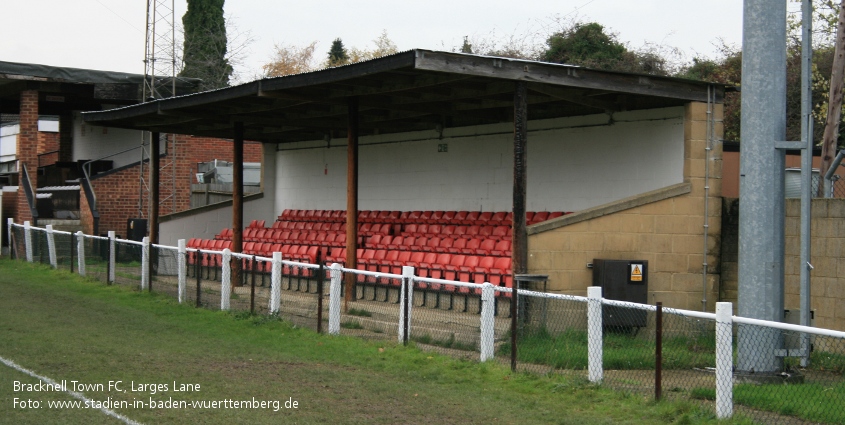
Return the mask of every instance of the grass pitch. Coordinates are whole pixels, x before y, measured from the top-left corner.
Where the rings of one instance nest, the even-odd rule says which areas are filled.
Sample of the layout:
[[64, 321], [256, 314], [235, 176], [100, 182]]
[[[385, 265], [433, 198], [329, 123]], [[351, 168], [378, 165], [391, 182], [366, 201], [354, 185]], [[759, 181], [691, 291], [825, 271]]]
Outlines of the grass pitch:
[[[114, 412], [139, 423], [194, 423], [215, 424], [248, 423], [301, 423], [375, 424], [418, 423], [591, 424], [716, 423], [712, 413], [694, 403], [654, 401], [590, 385], [578, 378], [518, 375], [497, 364], [479, 364], [422, 352], [412, 347], [317, 334], [272, 317], [209, 311], [178, 304], [170, 298], [90, 281], [71, 274], [15, 261], [0, 260], [0, 356], [43, 376], [72, 385], [72, 381], [87, 385], [82, 392], [89, 400], [112, 403]], [[0, 423], [122, 423], [99, 410], [49, 406], [49, 402], [70, 402], [78, 400], [63, 392], [14, 391], [13, 383], [38, 384], [38, 380], [0, 363]], [[40, 408], [13, 407], [14, 398], [41, 401]], [[169, 401], [179, 408], [162, 406]]]

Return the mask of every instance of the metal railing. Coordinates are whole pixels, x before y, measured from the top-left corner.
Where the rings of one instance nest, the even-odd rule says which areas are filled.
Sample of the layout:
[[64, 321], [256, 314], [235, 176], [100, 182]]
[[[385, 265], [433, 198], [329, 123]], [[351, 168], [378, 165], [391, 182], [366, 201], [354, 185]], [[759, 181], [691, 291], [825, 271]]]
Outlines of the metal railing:
[[21, 163], [22, 169], [21, 177], [22, 179], [21, 185], [23, 186], [28, 205], [32, 219], [34, 224], [37, 225], [38, 216], [37, 205], [37, 200], [36, 195], [34, 189], [31, 184], [31, 180], [25, 163]]
[[[10, 243], [14, 256], [60, 268], [76, 268], [76, 273], [103, 281], [171, 295], [180, 302], [217, 310], [278, 316], [302, 326], [336, 335], [350, 335], [370, 339], [387, 339], [431, 351], [479, 361], [498, 361], [522, 372], [572, 375], [617, 390], [663, 398], [698, 400], [713, 409], [717, 417], [743, 416], [761, 423], [845, 423], [845, 332], [732, 316], [730, 303], [718, 303], [716, 314], [604, 299], [599, 287], [590, 287], [587, 297], [547, 293], [520, 287], [513, 288], [415, 275], [414, 267], [350, 269], [335, 263], [327, 266], [321, 258], [315, 264], [284, 260], [277, 251], [270, 257], [187, 247], [184, 239], [175, 247], [117, 239], [112, 231], [107, 238], [62, 232], [15, 224], [9, 219]], [[764, 335], [758, 343], [737, 344], [736, 334]], [[769, 369], [742, 369], [750, 360], [776, 365]], [[355, 281], [349, 303], [344, 306], [346, 278]], [[765, 344], [773, 337], [781, 344], [774, 350]]]

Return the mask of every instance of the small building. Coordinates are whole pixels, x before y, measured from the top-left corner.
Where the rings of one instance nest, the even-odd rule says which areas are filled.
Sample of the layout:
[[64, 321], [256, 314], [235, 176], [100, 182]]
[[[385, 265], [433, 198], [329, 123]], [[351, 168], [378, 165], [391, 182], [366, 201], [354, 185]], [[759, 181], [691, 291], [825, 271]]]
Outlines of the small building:
[[[347, 252], [355, 253], [359, 243], [357, 221], [361, 211], [491, 211], [512, 213], [512, 272], [549, 274], [548, 290], [583, 295], [592, 282], [592, 259], [636, 259], [649, 261], [648, 302], [661, 301], [672, 307], [712, 310], [718, 297], [721, 211], [721, 121], [724, 86], [680, 79], [594, 70], [573, 66], [426, 50], [412, 50], [365, 62], [298, 75], [264, 79], [220, 90], [84, 114], [87, 125], [224, 138], [256, 141], [263, 142], [263, 195], [241, 205], [237, 197], [232, 208], [206, 210], [197, 215], [181, 215], [161, 222], [161, 243], [175, 244], [177, 238], [208, 237], [233, 224], [238, 239], [244, 223], [254, 219], [272, 222], [291, 210], [347, 211]], [[525, 220], [526, 212], [572, 212], [534, 225]], [[357, 262], [353, 253], [346, 265]]]

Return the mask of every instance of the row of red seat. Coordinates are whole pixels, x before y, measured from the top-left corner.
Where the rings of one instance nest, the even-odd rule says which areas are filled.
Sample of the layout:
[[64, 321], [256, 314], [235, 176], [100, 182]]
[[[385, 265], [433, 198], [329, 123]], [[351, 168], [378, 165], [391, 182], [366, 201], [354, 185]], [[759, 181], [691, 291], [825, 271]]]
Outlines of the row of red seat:
[[[360, 228], [358, 233], [360, 237], [376, 237], [383, 238], [392, 236], [417, 237], [441, 237], [450, 238], [508, 240], [512, 239], [512, 228], [507, 226], [492, 226], [418, 225], [408, 225], [398, 232], [392, 232], [388, 225], [376, 225], [363, 224]], [[327, 228], [318, 223], [310, 229], [254, 228], [244, 228], [243, 241], [290, 243], [290, 240], [299, 241], [303, 239], [317, 245], [323, 245], [322, 241], [334, 235], [334, 239], [339, 235], [346, 235], [345, 230]], [[232, 229], [223, 229], [214, 239], [232, 240]], [[291, 236], [298, 234], [302, 236]]]
[[[450, 211], [405, 211], [367, 210], [358, 212], [358, 223], [404, 224], [442, 224], [465, 225], [511, 225], [513, 216], [511, 212]], [[287, 209], [278, 217], [278, 221], [307, 222], [346, 222], [346, 210], [297, 210]], [[542, 212], [526, 212], [526, 222], [531, 225], [567, 214], [569, 212]]]
[[[477, 283], [489, 282], [493, 284], [511, 287], [512, 283], [511, 264], [511, 257], [428, 252], [388, 249], [362, 249], [357, 249], [358, 269], [381, 273], [402, 274], [402, 266], [413, 266], [417, 276]], [[273, 252], [281, 252], [284, 259], [305, 263], [315, 264], [321, 247], [312, 245], [287, 245], [268, 243], [245, 243], [243, 254], [271, 257]], [[231, 247], [231, 242], [222, 240], [192, 239], [188, 241], [188, 248], [216, 251]], [[337, 263], [346, 264], [346, 248], [333, 248], [329, 251], [325, 249], [323, 255], [325, 264]], [[295, 270], [286, 265], [282, 273], [312, 276], [308, 269]], [[205, 257], [201, 259], [203, 266], [216, 265], [218, 259]], [[259, 263], [256, 267], [259, 272], [270, 272], [269, 263]], [[188, 256], [189, 264], [196, 264], [196, 253], [190, 252]], [[358, 280], [366, 281], [362, 274]]]
[[[462, 254], [469, 254], [503, 256], [511, 256], [511, 239], [482, 238], [478, 237], [468, 238], [413, 236], [394, 236], [377, 234], [363, 240], [362, 248], [385, 249]], [[290, 245], [307, 245], [333, 247], [346, 247], [346, 233], [293, 232], [283, 231], [279, 233], [261, 230], [251, 237], [245, 237], [244, 245], [251, 243], [264, 243]], [[231, 240], [231, 236], [224, 232], [214, 239], [226, 241]]]

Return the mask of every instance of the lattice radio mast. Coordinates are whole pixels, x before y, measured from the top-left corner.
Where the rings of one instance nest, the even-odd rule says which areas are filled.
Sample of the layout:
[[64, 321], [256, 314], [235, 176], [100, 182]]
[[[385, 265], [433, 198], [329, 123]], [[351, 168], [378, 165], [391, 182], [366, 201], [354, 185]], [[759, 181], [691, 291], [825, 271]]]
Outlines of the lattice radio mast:
[[[146, 15], [145, 48], [144, 65], [145, 63], [144, 82], [142, 94], [144, 102], [154, 99], [159, 99], [176, 95], [177, 58], [175, 28], [175, 0], [147, 0]], [[161, 164], [159, 182], [161, 197], [159, 204], [161, 213], [176, 212], [178, 208], [176, 201], [177, 196], [175, 163], [177, 139], [175, 134], [161, 134], [161, 141], [167, 153]], [[148, 213], [144, 206], [145, 198], [149, 197], [149, 186], [144, 171], [144, 161], [150, 157], [149, 146], [150, 133], [144, 131], [141, 138], [141, 151], [139, 197], [138, 205], [139, 217], [147, 217]]]

